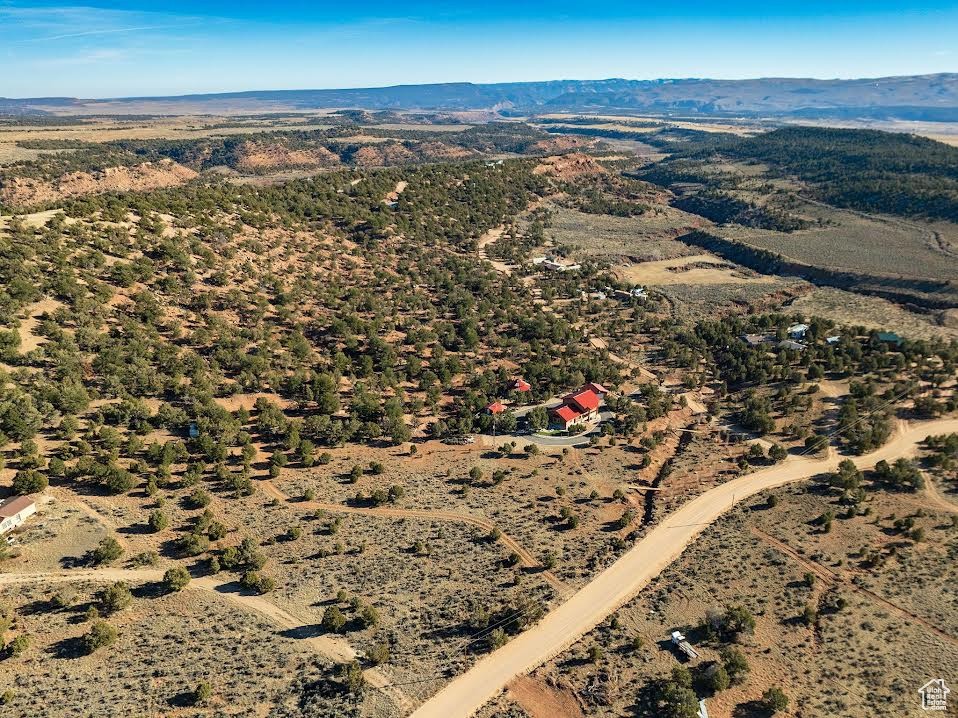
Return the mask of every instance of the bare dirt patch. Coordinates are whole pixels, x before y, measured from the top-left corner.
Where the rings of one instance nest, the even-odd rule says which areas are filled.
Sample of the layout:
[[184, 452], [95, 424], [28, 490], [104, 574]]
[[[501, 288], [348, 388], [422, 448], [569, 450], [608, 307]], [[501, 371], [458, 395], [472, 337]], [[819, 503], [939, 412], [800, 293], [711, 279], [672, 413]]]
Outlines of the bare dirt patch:
[[554, 176], [563, 179], [570, 179], [583, 176], [604, 174], [608, 171], [591, 157], [580, 153], [572, 153], [544, 158], [538, 166], [533, 169], [534, 174]]
[[526, 676], [517, 679], [509, 686], [507, 694], [514, 701], [532, 718], [584, 718], [584, 714], [577, 701], [573, 692], [566, 688], [558, 688], [548, 685], [545, 681]]
[[639, 263], [623, 268], [617, 268], [616, 272], [622, 279], [639, 284], [654, 286], [685, 284], [714, 285], [721, 284], [765, 284], [774, 282], [773, 278], [756, 274], [730, 264], [712, 255], [700, 254], [686, 257]]
[[281, 167], [332, 167], [340, 164], [340, 157], [324, 147], [318, 147], [306, 149], [293, 149], [277, 144], [246, 142], [243, 147], [238, 167], [242, 170], [252, 171], [273, 169]]
[[196, 172], [171, 160], [162, 160], [154, 163], [145, 163], [128, 167], [112, 167], [96, 173], [76, 172], [65, 175], [52, 181], [27, 178], [14, 178], [8, 181], [0, 191], [0, 199], [7, 204], [24, 206], [60, 200], [69, 197], [109, 191], [139, 191], [181, 185], [195, 178]]

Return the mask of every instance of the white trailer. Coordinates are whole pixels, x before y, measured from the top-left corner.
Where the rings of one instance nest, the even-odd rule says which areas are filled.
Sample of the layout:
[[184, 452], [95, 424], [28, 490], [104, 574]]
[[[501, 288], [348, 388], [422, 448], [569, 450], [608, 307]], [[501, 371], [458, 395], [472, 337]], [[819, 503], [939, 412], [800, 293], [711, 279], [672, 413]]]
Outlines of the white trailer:
[[36, 503], [30, 496], [17, 496], [6, 499], [0, 505], [0, 535], [6, 534], [21, 525], [28, 518], [36, 513]]
[[699, 657], [699, 655], [685, 637], [680, 631], [673, 631], [671, 634], [672, 643], [684, 654], [690, 659], [695, 659]]

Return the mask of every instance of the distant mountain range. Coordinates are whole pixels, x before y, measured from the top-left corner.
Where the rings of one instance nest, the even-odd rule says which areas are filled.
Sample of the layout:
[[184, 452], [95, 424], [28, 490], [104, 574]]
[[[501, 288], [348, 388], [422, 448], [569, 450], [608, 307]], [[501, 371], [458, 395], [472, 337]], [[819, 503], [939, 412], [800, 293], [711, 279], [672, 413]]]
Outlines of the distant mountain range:
[[620, 79], [551, 81], [488, 84], [454, 83], [347, 89], [256, 91], [159, 97], [141, 97], [94, 100], [71, 98], [0, 99], [0, 113], [141, 114], [174, 114], [192, 112], [308, 110], [330, 108], [360, 108], [374, 110], [494, 110], [506, 115], [570, 111], [574, 112], [609, 111], [706, 115], [710, 116], [901, 119], [933, 121], [958, 121], [958, 73], [845, 80], [826, 80], [791, 78], [768, 78], [743, 80], [671, 79], [645, 81]]

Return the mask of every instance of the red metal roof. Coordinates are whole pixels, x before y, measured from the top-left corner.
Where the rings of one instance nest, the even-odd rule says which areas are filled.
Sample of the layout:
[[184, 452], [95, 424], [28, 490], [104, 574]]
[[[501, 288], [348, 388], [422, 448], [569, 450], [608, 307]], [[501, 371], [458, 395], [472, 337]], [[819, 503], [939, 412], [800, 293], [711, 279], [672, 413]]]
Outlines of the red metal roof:
[[486, 406], [486, 410], [492, 414], [496, 414], [501, 413], [505, 411], [507, 407], [499, 401], [495, 401]]
[[588, 412], [598, 409], [600, 401], [599, 397], [595, 392], [590, 389], [581, 390], [565, 398], [567, 403], [572, 402], [581, 412]]
[[566, 424], [581, 416], [581, 413], [577, 411], [573, 408], [567, 405], [563, 405], [554, 410], [554, 414], [564, 421]]
[[591, 382], [584, 385], [583, 389], [591, 390], [596, 393], [601, 395], [609, 393], [607, 389], [603, 385]]
[[521, 378], [518, 378], [513, 381], [512, 386], [514, 390], [521, 392], [529, 391], [531, 389], [531, 385], [527, 382]]

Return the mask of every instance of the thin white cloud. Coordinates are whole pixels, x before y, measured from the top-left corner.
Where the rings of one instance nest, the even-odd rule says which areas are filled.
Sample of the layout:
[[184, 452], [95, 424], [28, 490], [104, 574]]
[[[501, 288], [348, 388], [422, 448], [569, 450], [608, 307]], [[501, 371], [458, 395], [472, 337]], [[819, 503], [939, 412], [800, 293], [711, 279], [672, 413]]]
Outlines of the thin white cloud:
[[209, 24], [210, 20], [196, 16], [144, 11], [112, 10], [79, 6], [67, 6], [42, 8], [18, 6], [0, 1], [0, 36], [4, 30], [16, 32], [18, 43], [53, 42], [78, 38], [156, 31]]
[[130, 27], [103, 29], [96, 29], [35, 38], [26, 41], [32, 42], [55, 41], [65, 39], [90, 36], [161, 30], [196, 26], [196, 22], [162, 25], [147, 25], [135, 27]]

